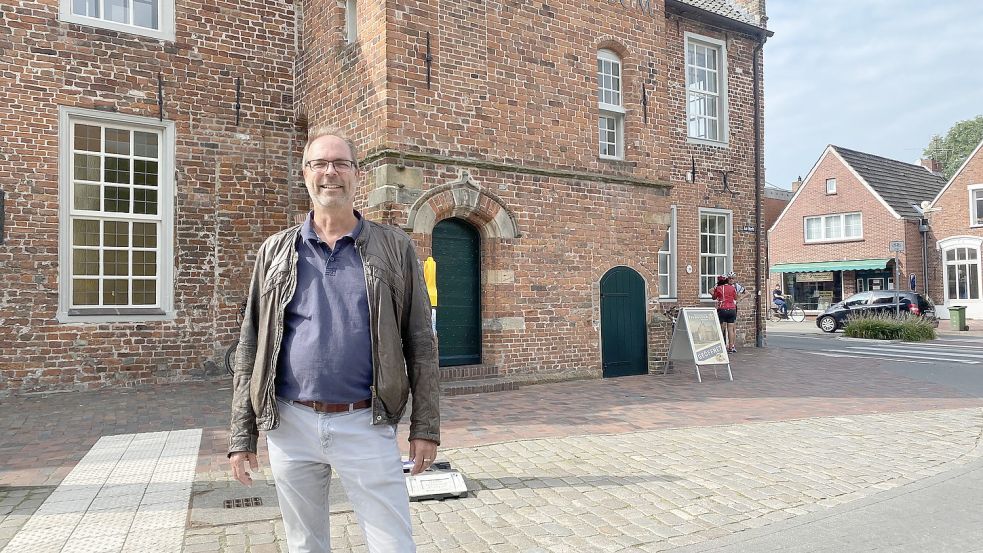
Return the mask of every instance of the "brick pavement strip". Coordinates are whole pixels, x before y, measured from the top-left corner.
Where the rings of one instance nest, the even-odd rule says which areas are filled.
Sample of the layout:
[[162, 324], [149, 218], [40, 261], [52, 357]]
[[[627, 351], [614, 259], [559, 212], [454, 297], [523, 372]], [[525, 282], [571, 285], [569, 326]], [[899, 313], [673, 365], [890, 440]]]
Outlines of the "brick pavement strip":
[[[669, 550], [856, 500], [948, 470], [981, 455], [980, 440], [983, 433], [983, 408], [799, 419], [789, 421], [524, 440], [442, 451], [442, 455], [467, 476], [472, 494], [459, 500], [413, 502], [414, 533], [421, 552], [652, 552]], [[222, 551], [285, 551], [282, 526], [279, 521], [192, 529], [185, 538], [187, 550], [211, 550], [219, 543]], [[353, 513], [334, 514], [330, 525], [336, 551], [366, 551]], [[221, 473], [209, 472], [208, 477], [222, 478]]]

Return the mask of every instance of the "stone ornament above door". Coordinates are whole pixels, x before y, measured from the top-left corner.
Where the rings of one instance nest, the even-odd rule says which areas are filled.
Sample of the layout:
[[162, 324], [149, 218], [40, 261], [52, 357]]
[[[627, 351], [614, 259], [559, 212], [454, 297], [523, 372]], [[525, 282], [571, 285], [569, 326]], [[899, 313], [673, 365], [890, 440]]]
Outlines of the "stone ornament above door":
[[483, 238], [516, 238], [521, 236], [514, 214], [500, 197], [480, 187], [467, 169], [459, 169], [457, 178], [453, 181], [435, 187], [422, 194], [409, 209], [406, 230], [414, 233], [431, 234], [434, 226], [438, 220], [455, 217], [467, 220], [476, 226]]

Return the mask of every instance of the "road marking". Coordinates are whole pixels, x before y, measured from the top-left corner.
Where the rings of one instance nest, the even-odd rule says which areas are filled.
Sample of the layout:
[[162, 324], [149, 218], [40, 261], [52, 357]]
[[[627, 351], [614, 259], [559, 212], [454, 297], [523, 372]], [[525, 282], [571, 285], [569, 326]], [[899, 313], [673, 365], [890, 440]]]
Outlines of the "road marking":
[[980, 364], [982, 361], [972, 361], [964, 359], [952, 358], [948, 356], [969, 357], [979, 359], [982, 357], [977, 355], [955, 354], [948, 354], [940, 355], [938, 352], [930, 351], [881, 348], [849, 347], [848, 350], [856, 350], [858, 353], [868, 351], [873, 355], [879, 355], [891, 357], [906, 357], [916, 353], [924, 353], [932, 356], [932, 359], [936, 362], [940, 361], [967, 364]]
[[6, 546], [4, 553], [32, 553], [42, 551], [94, 551], [118, 553], [182, 550], [189, 503], [201, 438], [201, 429], [106, 436], [101, 438], [43, 503]]
[[983, 359], [983, 354], [975, 353], [963, 353], [944, 351], [921, 347], [885, 346], [876, 347], [864, 346], [849, 346], [845, 349], [852, 350], [865, 350], [879, 352], [896, 352], [906, 354], [921, 354], [930, 355], [937, 359], [939, 356], [948, 357]]
[[829, 357], [847, 358], [866, 359], [873, 359], [896, 362], [904, 362], [920, 364], [932, 364], [932, 361], [926, 361], [907, 359], [884, 358], [863, 354], [854, 355], [848, 354], [837, 354], [833, 353], [802, 350], [802, 353], [806, 353]]

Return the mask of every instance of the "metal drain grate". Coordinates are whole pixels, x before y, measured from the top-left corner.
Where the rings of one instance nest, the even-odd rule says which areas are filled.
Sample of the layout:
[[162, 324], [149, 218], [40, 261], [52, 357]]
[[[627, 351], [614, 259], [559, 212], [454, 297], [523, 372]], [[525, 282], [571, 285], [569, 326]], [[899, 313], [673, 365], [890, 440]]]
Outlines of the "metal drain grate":
[[225, 500], [224, 503], [224, 508], [228, 509], [261, 506], [263, 505], [262, 498], [258, 497], [254, 497], [250, 498], [240, 498]]

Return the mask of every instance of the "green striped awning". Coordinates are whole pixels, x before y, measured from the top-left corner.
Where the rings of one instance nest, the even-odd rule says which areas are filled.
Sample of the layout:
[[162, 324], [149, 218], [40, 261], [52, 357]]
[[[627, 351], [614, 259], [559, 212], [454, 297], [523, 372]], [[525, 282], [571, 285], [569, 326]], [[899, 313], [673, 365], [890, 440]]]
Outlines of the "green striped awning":
[[874, 259], [818, 262], [778, 264], [771, 267], [771, 273], [777, 273], [821, 272], [830, 271], [861, 270], [866, 270], [885, 269], [891, 258], [884, 259]]

